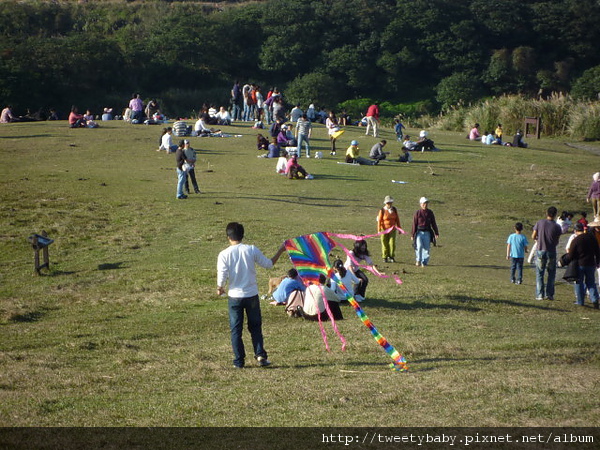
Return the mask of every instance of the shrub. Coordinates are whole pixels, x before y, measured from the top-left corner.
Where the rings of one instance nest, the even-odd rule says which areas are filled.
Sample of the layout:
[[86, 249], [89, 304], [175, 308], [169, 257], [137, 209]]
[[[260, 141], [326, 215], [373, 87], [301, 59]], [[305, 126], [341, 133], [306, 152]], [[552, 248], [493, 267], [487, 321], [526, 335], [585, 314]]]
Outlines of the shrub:
[[591, 102], [589, 103], [579, 103], [574, 106], [571, 111], [568, 132], [570, 136], [577, 139], [590, 140], [600, 140], [600, 103], [596, 102]]
[[600, 99], [600, 66], [597, 66], [585, 71], [582, 76], [575, 81], [572, 88], [571, 93], [574, 98], [581, 99]]

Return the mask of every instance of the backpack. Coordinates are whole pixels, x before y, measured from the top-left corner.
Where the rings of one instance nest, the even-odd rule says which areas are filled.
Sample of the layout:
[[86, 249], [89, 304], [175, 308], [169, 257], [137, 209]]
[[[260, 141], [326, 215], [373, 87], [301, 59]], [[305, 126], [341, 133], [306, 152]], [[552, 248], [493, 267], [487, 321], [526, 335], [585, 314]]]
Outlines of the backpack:
[[302, 317], [302, 313], [298, 309], [299, 306], [301, 311], [304, 304], [304, 292], [299, 290], [295, 290], [289, 295], [285, 310], [288, 315], [289, 316], [297, 318]]

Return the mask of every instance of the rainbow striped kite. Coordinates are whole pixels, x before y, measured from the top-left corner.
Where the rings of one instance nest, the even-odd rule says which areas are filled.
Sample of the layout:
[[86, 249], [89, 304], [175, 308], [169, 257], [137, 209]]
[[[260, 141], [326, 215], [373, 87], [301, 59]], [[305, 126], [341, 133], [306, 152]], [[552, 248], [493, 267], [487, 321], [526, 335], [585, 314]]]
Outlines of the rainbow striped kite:
[[[345, 253], [351, 257], [348, 249], [334, 241], [331, 236], [359, 240], [390, 232], [393, 227], [376, 235], [368, 236], [340, 235], [323, 232], [297, 237], [286, 241], [285, 246], [293, 264], [298, 271], [299, 275], [305, 284], [319, 284], [319, 275], [323, 274], [327, 277], [331, 278], [334, 272], [328, 256], [332, 249], [337, 246], [343, 249]], [[407, 371], [408, 367], [405, 358], [382, 336], [355, 299], [352, 293], [348, 291], [340, 280], [336, 276], [337, 284], [344, 294], [365, 326], [369, 329], [375, 339], [392, 359], [391, 368], [397, 371]], [[345, 350], [345, 340], [339, 332], [328, 307], [326, 306], [332, 325], [342, 342], [342, 350]], [[319, 321], [326, 348], [329, 350], [325, 333], [321, 323]], [[360, 266], [374, 272], [368, 266]], [[396, 276], [396, 282], [402, 283]], [[404, 233], [403, 229], [398, 231]]]

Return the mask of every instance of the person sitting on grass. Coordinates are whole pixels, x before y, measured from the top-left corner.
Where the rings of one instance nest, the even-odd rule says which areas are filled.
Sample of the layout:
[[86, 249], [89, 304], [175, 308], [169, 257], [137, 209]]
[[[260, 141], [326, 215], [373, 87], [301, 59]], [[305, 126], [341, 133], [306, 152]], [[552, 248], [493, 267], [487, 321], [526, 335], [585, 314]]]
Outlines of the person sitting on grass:
[[305, 169], [298, 163], [298, 159], [296, 155], [288, 160], [286, 167], [285, 173], [289, 179], [313, 179], [313, 176], [307, 173]]
[[278, 158], [275, 170], [277, 174], [285, 175], [286, 173], [286, 168], [288, 160], [287, 158], [288, 154], [286, 150], [282, 149], [279, 158]]
[[277, 138], [272, 138], [272, 142], [268, 147], [268, 154], [265, 156], [268, 158], [279, 158], [281, 150]]
[[257, 134], [257, 150], [262, 151], [268, 151], [269, 143], [268, 139], [261, 134]]
[[319, 274], [319, 284], [310, 284], [307, 288], [303, 307], [301, 307], [301, 317], [307, 320], [314, 321], [326, 321], [330, 319], [325, 306], [325, 300], [327, 304], [334, 320], [343, 320], [343, 316], [340, 307], [340, 300], [336, 293], [327, 284], [327, 280], [324, 274]]
[[522, 131], [518, 129], [513, 139], [512, 146], [514, 147], [527, 148], [528, 144], [523, 141], [523, 138]]
[[161, 144], [159, 148], [159, 151], [163, 150], [167, 152], [168, 153], [173, 153], [177, 151], [178, 147], [176, 144], [173, 144], [172, 137], [172, 128], [168, 127], [163, 135], [161, 139]]
[[290, 294], [297, 290], [304, 292], [306, 288], [299, 278], [297, 270], [294, 267], [287, 272], [287, 277], [283, 279], [277, 288], [272, 295], [274, 299], [270, 304], [273, 305], [286, 305]]
[[346, 157], [345, 161], [350, 164], [371, 165], [377, 165], [379, 161], [372, 161], [365, 158], [359, 156], [359, 152], [358, 141], [353, 140], [348, 148], [346, 152]]
[[421, 152], [426, 151], [432, 151], [437, 150], [434, 143], [428, 136], [428, 132], [425, 130], [421, 130], [419, 137], [417, 141], [417, 147]]
[[69, 115], [68, 119], [70, 128], [75, 128], [84, 127], [86, 126], [86, 122], [83, 116], [83, 115], [78, 113], [78, 108], [75, 106], [73, 106]]
[[[344, 266], [343, 262], [339, 259], [334, 262], [333, 266], [335, 273], [334, 277], [336, 282], [339, 280], [344, 286], [349, 295], [354, 296], [355, 288], [359, 285], [360, 281], [351, 270], [347, 270]], [[339, 294], [341, 300], [347, 300], [345, 293], [340, 289]], [[354, 297], [357, 302], [361, 302], [364, 299], [360, 296]]]
[[403, 146], [401, 150], [403, 152], [402, 153], [399, 158], [399, 162], [403, 162], [408, 163], [412, 162], [413, 158], [411, 153], [410, 152], [407, 148]]

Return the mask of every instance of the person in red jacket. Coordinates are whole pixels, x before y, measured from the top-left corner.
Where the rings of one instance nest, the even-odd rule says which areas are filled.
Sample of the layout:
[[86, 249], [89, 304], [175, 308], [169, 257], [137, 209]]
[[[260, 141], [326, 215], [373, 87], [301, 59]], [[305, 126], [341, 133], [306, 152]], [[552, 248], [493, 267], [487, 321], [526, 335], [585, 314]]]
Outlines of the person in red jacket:
[[371, 126], [373, 130], [373, 137], [379, 137], [378, 131], [379, 125], [379, 108], [378, 103], [375, 103], [369, 107], [366, 114], [367, 124], [366, 131], [365, 135], [368, 135]]

